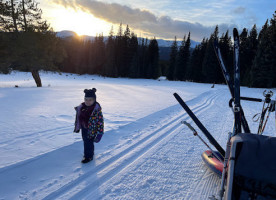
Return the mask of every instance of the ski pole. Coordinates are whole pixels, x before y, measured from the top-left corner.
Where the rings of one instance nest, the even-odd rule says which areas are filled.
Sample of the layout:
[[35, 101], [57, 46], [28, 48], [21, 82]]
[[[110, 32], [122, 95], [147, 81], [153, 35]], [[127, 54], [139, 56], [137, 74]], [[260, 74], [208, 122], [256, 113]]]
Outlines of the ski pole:
[[181, 123], [185, 125], [193, 132], [194, 136], [198, 136], [199, 139], [207, 146], [214, 156], [215, 157], [221, 162], [224, 162], [221, 160], [222, 159], [218, 157], [207, 143], [199, 136], [197, 132], [191, 125], [190, 123], [189, 125], [189, 123], [185, 121], [181, 121]]
[[265, 108], [265, 103], [264, 103], [261, 115], [259, 125], [258, 132], [256, 133], [261, 134], [262, 134], [262, 129], [264, 120], [267, 110], [269, 106], [269, 103], [268, 105], [265, 109], [264, 106]]
[[[271, 97], [273, 96], [273, 92], [271, 90], [267, 92], [268, 91], [264, 90], [263, 95], [265, 98], [264, 104], [263, 105], [262, 112], [261, 116], [258, 130], [258, 134], [262, 134], [262, 130], [264, 119], [266, 112], [270, 106], [271, 104]], [[267, 102], [267, 106], [265, 109], [265, 105]]]
[[270, 114], [272, 112], [269, 111], [264, 124], [260, 133], [261, 136], [265, 128], [267, 122]]
[[271, 101], [270, 106], [268, 111], [268, 115], [267, 116], [264, 124], [262, 130], [260, 134], [262, 134], [264, 130], [268, 120], [269, 116], [271, 112], [275, 111], [275, 101]]

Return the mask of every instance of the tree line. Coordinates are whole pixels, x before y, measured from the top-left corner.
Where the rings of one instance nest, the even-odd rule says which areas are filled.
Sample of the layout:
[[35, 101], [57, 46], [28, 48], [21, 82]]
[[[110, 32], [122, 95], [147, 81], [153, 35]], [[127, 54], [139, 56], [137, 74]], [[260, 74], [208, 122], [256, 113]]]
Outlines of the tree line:
[[[112, 27], [107, 39], [101, 34], [97, 35], [94, 40], [90, 40], [80, 37], [59, 38], [46, 21], [41, 18], [42, 12], [35, 0], [0, 0], [0, 72], [7, 73], [13, 69], [31, 72], [35, 80], [38, 87], [42, 86], [39, 74], [39, 70], [57, 71], [82, 74], [97, 74], [109, 77], [123, 77], [156, 79], [160, 76], [165, 76], [170, 80], [189, 81], [209, 83], [224, 83], [224, 79], [219, 66], [213, 47], [214, 40], [218, 40], [220, 45], [223, 59], [228, 70], [232, 75], [233, 69], [233, 43], [228, 31], [219, 37], [219, 28], [217, 26], [209, 38], [203, 38], [202, 42], [193, 49], [191, 47], [191, 34], [185, 35], [180, 46], [177, 46], [176, 37], [171, 47], [169, 61], [160, 60], [158, 41], [154, 38], [150, 39], [138, 38], [134, 32], [131, 32], [128, 24], [124, 30], [121, 23], [115, 35]], [[266, 22], [258, 34], [255, 24], [250, 31], [244, 28], [240, 35], [240, 53], [241, 81], [242, 85], [253, 87], [276, 87], [275, 75], [276, 69], [276, 27], [275, 23], [276, 15], [276, 11], [272, 18]]]
[[106, 41], [102, 34], [96, 36], [94, 40], [84, 39], [80, 37], [72, 37], [64, 39], [63, 40], [64, 47], [68, 57], [61, 65], [61, 71], [82, 74], [98, 74], [103, 76], [114, 77], [148, 78], [157, 79], [161, 74], [161, 69], [159, 63], [159, 49], [157, 40], [154, 38], [150, 40], [141, 38], [140, 40], [135, 33], [130, 31], [128, 24], [124, 31], [121, 23], [115, 36], [114, 32], [112, 27]]
[[[212, 83], [224, 83], [225, 81], [215, 54], [213, 45], [214, 40], [218, 40], [224, 62], [228, 71], [232, 76], [233, 72], [233, 42], [228, 31], [222, 34], [220, 38], [218, 35], [219, 29], [217, 25], [214, 31], [209, 38], [203, 38], [202, 42], [189, 52], [190, 44], [189, 39], [190, 35], [189, 33], [188, 38], [185, 42], [185, 36], [181, 46], [177, 47], [176, 38], [174, 43], [172, 44], [169, 65], [169, 70], [167, 76], [168, 80], [185, 80], [197, 82]], [[240, 34], [240, 57], [241, 79], [241, 84], [245, 86], [267, 88], [276, 87], [276, 47], [276, 10], [272, 18], [266, 22], [259, 33], [255, 24], [250, 31], [248, 29], [244, 28]]]

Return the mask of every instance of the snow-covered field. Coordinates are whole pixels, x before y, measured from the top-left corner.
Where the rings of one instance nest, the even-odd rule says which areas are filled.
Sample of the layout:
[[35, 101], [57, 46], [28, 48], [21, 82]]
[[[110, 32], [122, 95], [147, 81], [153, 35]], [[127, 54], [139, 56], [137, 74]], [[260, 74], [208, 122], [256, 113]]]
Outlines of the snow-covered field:
[[[7, 199], [124, 199], [206, 199], [217, 192], [221, 180], [205, 166], [200, 156], [206, 148], [187, 128], [179, 123], [183, 120], [191, 121], [187, 115], [173, 97], [173, 93], [177, 92], [186, 102], [221, 145], [225, 147], [227, 133], [232, 130], [233, 118], [232, 111], [228, 108], [229, 92], [225, 85], [217, 85], [213, 89], [210, 84], [204, 84], [185, 82], [162, 81], [141, 79], [105, 78], [97, 76], [86, 75], [42, 73], [41, 76], [44, 87], [36, 88], [30, 73], [14, 72], [9, 75], [0, 75], [0, 200]], [[95, 145], [95, 158], [91, 163], [81, 164], [83, 149], [81, 135], [73, 132], [73, 128], [75, 113], [73, 107], [79, 105], [83, 99], [83, 89], [97, 87], [97, 100], [102, 105], [105, 122], [105, 133], [101, 142]], [[252, 121], [252, 116], [261, 111], [262, 103], [242, 102], [246, 117], [253, 133], [257, 131], [257, 124]], [[252, 89], [242, 87], [241, 92], [242, 96], [262, 98], [263, 89]], [[264, 134], [275, 136], [274, 112], [268, 123]]]

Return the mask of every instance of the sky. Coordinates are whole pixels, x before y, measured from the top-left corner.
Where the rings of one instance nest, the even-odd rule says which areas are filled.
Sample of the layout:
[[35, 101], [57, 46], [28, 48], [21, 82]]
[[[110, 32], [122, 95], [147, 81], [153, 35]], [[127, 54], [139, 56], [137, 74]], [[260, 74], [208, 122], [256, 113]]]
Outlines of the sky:
[[260, 30], [268, 18], [271, 19], [276, 9], [276, 0], [158, 0], [128, 0], [130, 1], [121, 0], [38, 0], [40, 7], [43, 11], [43, 17], [49, 22], [55, 31], [70, 30], [74, 31], [79, 35], [89, 35], [94, 36], [101, 33], [108, 35], [112, 26], [115, 35], [118, 31], [118, 26], [121, 22], [124, 28], [127, 23], [131, 30], [139, 36], [152, 38], [153, 37], [165, 39], [172, 39], [176, 36], [179, 40], [190, 31], [192, 40], [200, 41], [205, 37], [209, 37], [214, 30], [215, 26], [218, 25], [220, 34], [225, 33], [228, 29], [231, 33], [234, 26], [241, 30], [244, 28], [251, 29], [255, 23]]

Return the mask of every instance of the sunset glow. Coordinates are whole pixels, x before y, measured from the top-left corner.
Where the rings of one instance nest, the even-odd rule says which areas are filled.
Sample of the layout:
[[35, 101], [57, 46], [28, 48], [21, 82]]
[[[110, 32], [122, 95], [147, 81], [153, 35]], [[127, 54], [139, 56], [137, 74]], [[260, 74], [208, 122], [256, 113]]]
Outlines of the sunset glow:
[[51, 20], [51, 24], [53, 28], [54, 26], [55, 31], [68, 30], [74, 31], [75, 32], [79, 35], [89, 35], [94, 36], [97, 34], [104, 33], [102, 34], [107, 35], [111, 27], [111, 24], [99, 19], [94, 17], [92, 14], [86, 13], [80, 10], [76, 10], [62, 7], [62, 8], [51, 10], [51, 15], [56, 17]]
[[128, 25], [130, 29], [140, 36], [147, 37], [153, 37], [165, 39], [182, 38], [190, 32], [193, 40], [200, 41], [205, 37], [209, 37], [217, 25], [219, 25], [219, 32], [224, 34], [227, 30], [231, 30], [235, 27], [241, 30], [245, 28], [250, 30], [255, 23], [257, 28], [261, 28], [267, 19], [271, 18], [275, 10], [275, 2], [270, 0], [261, 1], [253, 0], [249, 3], [246, 1], [233, 0], [229, 1], [211, 0], [206, 3], [202, 3], [205, 1], [189, 1], [177, 0], [172, 3], [171, 1], [159, 1], [137, 0], [128, 1], [118, 0], [110, 0], [108, 1], [98, 0], [39, 0], [43, 12], [43, 16], [51, 25], [55, 31], [67, 30], [76, 32], [79, 35], [89, 35], [94, 36], [98, 34], [108, 35], [112, 25], [115, 35], [118, 31], [118, 27], [121, 22], [124, 26]]

